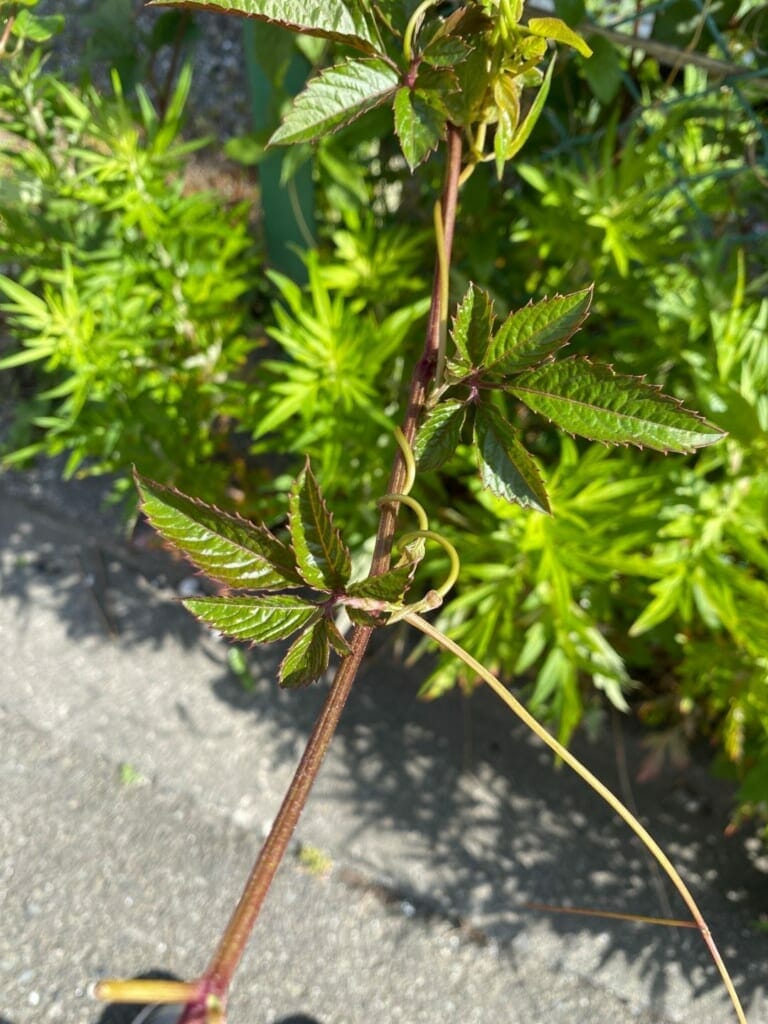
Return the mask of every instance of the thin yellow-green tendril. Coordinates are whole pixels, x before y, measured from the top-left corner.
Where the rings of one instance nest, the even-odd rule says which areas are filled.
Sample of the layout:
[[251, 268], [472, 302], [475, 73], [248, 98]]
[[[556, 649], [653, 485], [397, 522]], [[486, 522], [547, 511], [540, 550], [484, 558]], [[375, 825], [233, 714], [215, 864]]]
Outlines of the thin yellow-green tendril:
[[691, 913], [715, 963], [740, 1024], [748, 1023], [731, 978], [707, 925], [690, 891], [675, 867], [652, 836], [622, 802], [566, 748], [561, 745], [525, 708], [493, 674], [459, 645], [415, 612], [406, 610], [403, 619], [436, 642], [440, 647], [456, 656], [475, 672], [538, 738], [543, 742], [607, 803], [643, 843], [669, 877]]
[[419, 522], [419, 527], [421, 532], [425, 532], [429, 530], [428, 518], [426, 512], [421, 504], [415, 499], [404, 493], [387, 493], [377, 500], [378, 505], [389, 502], [398, 502], [406, 505], [414, 511]]
[[439, 386], [443, 378], [446, 359], [447, 328], [449, 301], [449, 271], [445, 248], [445, 236], [441, 205], [439, 201], [435, 204], [433, 216], [436, 242], [439, 282], [439, 305], [438, 312], [439, 318], [438, 343], [435, 376], [435, 382]]
[[394, 433], [395, 439], [400, 449], [404, 461], [406, 473], [406, 478], [402, 488], [401, 496], [409, 494], [414, 484], [416, 476], [416, 466], [411, 447], [405, 437], [400, 427], [395, 427]]
[[406, 61], [410, 63], [413, 58], [413, 51], [412, 47], [414, 36], [420, 28], [427, 10], [431, 7], [437, 4], [440, 0], [425, 0], [416, 8], [407, 25], [403, 39], [403, 54]]
[[433, 540], [442, 546], [448, 555], [450, 562], [449, 572], [445, 580], [440, 587], [435, 588], [432, 592], [438, 594], [442, 600], [455, 584], [460, 572], [460, 560], [455, 547], [445, 537], [430, 529], [423, 529], [404, 534], [399, 541], [400, 545], [408, 544], [412, 539], [420, 537]]

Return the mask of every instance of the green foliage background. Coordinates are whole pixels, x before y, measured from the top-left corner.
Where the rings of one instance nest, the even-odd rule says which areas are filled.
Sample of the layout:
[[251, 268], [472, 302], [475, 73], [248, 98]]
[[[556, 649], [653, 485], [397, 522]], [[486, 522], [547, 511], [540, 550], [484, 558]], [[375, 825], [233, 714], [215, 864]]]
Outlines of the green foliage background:
[[[684, 60], [679, 68], [595, 36], [593, 59], [561, 56], [546, 111], [531, 141], [499, 184], [492, 164], [478, 169], [462, 194], [453, 295], [474, 281], [490, 289], [500, 311], [596, 282], [592, 315], [572, 344], [625, 372], [646, 376], [729, 432], [727, 440], [693, 457], [666, 457], [564, 439], [545, 421], [525, 412], [525, 441], [539, 459], [552, 499], [553, 517], [507, 504], [480, 487], [468, 444], [436, 472], [421, 475], [415, 493], [462, 554], [462, 578], [439, 623], [483, 662], [522, 689], [531, 707], [567, 739], [580, 721], [597, 730], [609, 706], [637, 711], [652, 727], [647, 770], [702, 738], [712, 745], [718, 768], [738, 779], [741, 813], [768, 814], [768, 314], [767, 281], [765, 80], [750, 74], [749, 56], [762, 50], [768, 20], [754, 4], [722, 3], [706, 18], [699, 0], [680, 0], [658, 7], [651, 40], [684, 48], [698, 25], [695, 52], [743, 66], [727, 83]], [[384, 491], [407, 375], [420, 350], [432, 270], [431, 203], [443, 169], [437, 159], [406, 175], [387, 112], [376, 111], [311, 149], [297, 146], [285, 173], [312, 158], [320, 223], [317, 249], [306, 253], [307, 286], [264, 272], [248, 232], [247, 211], [212, 196], [183, 194], [181, 116], [189, 80], [184, 72], [163, 117], [140, 89], [126, 98], [116, 77], [113, 98], [67, 86], [41, 66], [40, 51], [32, 45], [0, 70], [1, 131], [15, 142], [0, 155], [0, 252], [7, 327], [14, 336], [2, 363], [12, 373], [18, 413], [6, 460], [17, 465], [38, 453], [68, 453], [67, 472], [122, 471], [135, 461], [145, 474], [230, 508], [241, 490], [240, 508], [277, 523], [293, 476], [306, 453], [361, 564], [376, 522], [375, 499]], [[558, 13], [573, 24], [588, 16], [622, 30], [635, 29], [636, 5], [558, 2]], [[456, 662], [440, 659], [423, 687], [427, 697], [474, 682]], [[238, 149], [258, 159], [264, 139], [248, 139]], [[285, 474], [274, 471], [274, 454], [285, 455]], [[328, 48], [311, 52], [314, 61], [329, 62]]]

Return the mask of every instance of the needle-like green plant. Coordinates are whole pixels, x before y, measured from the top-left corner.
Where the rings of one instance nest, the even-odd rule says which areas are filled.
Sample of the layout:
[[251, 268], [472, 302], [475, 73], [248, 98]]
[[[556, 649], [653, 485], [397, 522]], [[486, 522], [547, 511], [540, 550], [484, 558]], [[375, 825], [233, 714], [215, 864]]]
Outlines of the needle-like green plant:
[[[332, 40], [350, 54], [311, 79], [270, 141], [285, 145], [317, 140], [377, 107], [390, 106], [403, 155], [412, 170], [439, 148], [445, 161], [442, 194], [434, 209], [436, 261], [424, 350], [413, 369], [389, 485], [378, 501], [380, 513], [370, 571], [362, 578], [353, 578], [350, 547], [329, 510], [308, 460], [289, 492], [286, 536], [278, 536], [264, 525], [235, 516], [136, 474], [144, 511], [157, 530], [224, 588], [219, 596], [189, 598], [188, 610], [222, 634], [255, 644], [292, 640], [278, 670], [280, 684], [292, 687], [308, 685], [326, 673], [332, 652], [340, 657], [330, 690], [293, 780], [232, 917], [205, 972], [192, 982], [104, 981], [96, 988], [100, 997], [115, 1001], [183, 1002], [182, 1024], [224, 1022], [231, 980], [332, 737], [373, 631], [403, 620], [464, 663], [473, 675], [487, 683], [527, 726], [609, 804], [645, 844], [676, 886], [718, 967], [739, 1021], [747, 1021], [727, 971], [690, 891], [667, 857], [628, 809], [566, 749], [546, 731], [493, 674], [423, 616], [440, 605], [461, 571], [455, 547], [430, 527], [428, 513], [410, 494], [417, 474], [438, 469], [462, 443], [473, 447], [483, 485], [498, 497], [545, 515], [551, 511], [546, 485], [518, 425], [521, 407], [547, 418], [564, 432], [603, 442], [687, 453], [716, 442], [723, 432], [653, 386], [581, 357], [562, 357], [561, 351], [588, 318], [592, 288], [531, 303], [498, 320], [490, 294], [472, 282], [450, 316], [449, 272], [460, 188], [481, 162], [492, 162], [499, 176], [527, 141], [546, 101], [554, 65], [550, 43], [568, 45], [588, 57], [590, 47], [560, 19], [546, 17], [523, 19], [523, 0], [473, 0], [445, 15], [434, 0], [414, 5], [403, 0], [324, 0], [206, 0], [204, 6], [276, 23], [296, 32]], [[436, 544], [449, 564], [444, 583], [414, 597], [419, 567]], [[337, 613], [344, 609], [355, 627], [347, 638], [337, 629]], [[395, 537], [402, 505], [417, 525]]]

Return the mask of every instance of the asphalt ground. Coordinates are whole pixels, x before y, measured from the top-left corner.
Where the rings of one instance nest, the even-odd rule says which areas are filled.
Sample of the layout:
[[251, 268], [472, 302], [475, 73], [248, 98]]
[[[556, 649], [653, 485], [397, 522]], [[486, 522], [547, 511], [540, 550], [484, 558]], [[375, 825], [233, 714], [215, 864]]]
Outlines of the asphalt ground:
[[[273, 679], [277, 655], [269, 649], [257, 652], [249, 690], [230, 671], [226, 643], [201, 629], [178, 603], [179, 590], [191, 585], [188, 568], [159, 550], [131, 547], [99, 504], [100, 489], [90, 482], [62, 485], [49, 467], [36, 476], [0, 476], [0, 1024], [123, 1024], [132, 1018], [92, 1001], [88, 986], [99, 977], [161, 972], [194, 977], [208, 959], [299, 756], [328, 683], [297, 693], [280, 692]], [[574, 776], [562, 769], [485, 693], [426, 704], [416, 698], [421, 668], [409, 669], [380, 641], [366, 661], [337, 736], [249, 947], [231, 999], [229, 1024], [278, 1024], [301, 1014], [318, 1024], [525, 1022], [531, 1024], [726, 1022], [734, 1019], [697, 932], [531, 911], [530, 902], [679, 917], [686, 913], [635, 840]], [[732, 791], [710, 777], [702, 760], [644, 783], [635, 781], [643, 751], [628, 722], [619, 720], [576, 751], [606, 782], [630, 800], [682, 870], [718, 939], [753, 1024], [768, 1022], [768, 934], [758, 926], [768, 912], [768, 856], [747, 829], [726, 836]]]

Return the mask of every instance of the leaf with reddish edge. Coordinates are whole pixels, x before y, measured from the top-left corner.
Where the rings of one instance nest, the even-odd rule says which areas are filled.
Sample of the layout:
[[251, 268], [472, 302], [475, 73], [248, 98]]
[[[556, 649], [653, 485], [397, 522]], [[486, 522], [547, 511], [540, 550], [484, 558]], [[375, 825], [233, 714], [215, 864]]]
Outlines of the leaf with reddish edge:
[[398, 602], [404, 595], [412, 578], [414, 567], [412, 563], [408, 562], [393, 568], [382, 574], [370, 577], [352, 584], [347, 589], [347, 595], [354, 597], [370, 598], [389, 603]]
[[149, 521], [161, 535], [186, 555], [206, 574], [234, 589], [272, 590], [300, 586], [303, 582], [297, 571], [293, 553], [264, 526], [224, 512], [212, 506], [134, 473], [136, 484], [141, 497], [142, 507]]
[[397, 91], [394, 104], [395, 128], [404, 157], [412, 171], [425, 160], [437, 146], [444, 133], [446, 117], [424, 98], [429, 95], [404, 87]]
[[560, 362], [546, 364], [514, 378], [507, 389], [531, 409], [549, 419], [562, 429], [585, 438], [612, 444], [631, 444], [664, 452], [690, 453], [701, 447], [711, 445], [725, 436], [723, 431], [692, 411], [685, 409], [679, 401], [662, 393], [658, 387], [645, 383], [641, 378], [617, 375], [611, 367], [593, 364], [584, 358], [574, 357]]
[[520, 442], [516, 432], [493, 407], [481, 404], [477, 407], [475, 421], [476, 445], [479, 457], [482, 482], [493, 493], [509, 502], [514, 502], [523, 507], [546, 513], [550, 512], [549, 499], [536, 462]]
[[334, 650], [339, 656], [344, 657], [352, 653], [352, 648], [347, 642], [345, 638], [332, 619], [328, 618], [325, 619], [329, 641]]
[[255, 643], [270, 643], [287, 638], [298, 629], [305, 627], [321, 615], [322, 611], [316, 604], [288, 595], [262, 595], [258, 596], [235, 596], [186, 599], [183, 603], [186, 608], [212, 628], [230, 637]]
[[592, 300], [593, 290], [591, 286], [586, 289], [566, 295], [557, 295], [526, 306], [510, 314], [497, 331], [491, 343], [483, 373], [490, 379], [501, 379], [534, 366], [567, 344], [587, 318]]
[[440, 403], [428, 413], [418, 430], [413, 447], [414, 457], [420, 469], [426, 471], [438, 469], [454, 454], [459, 443], [466, 413], [465, 403], [457, 400], [447, 400]]
[[339, 530], [333, 524], [333, 518], [327, 507], [320, 489], [307, 460], [306, 466], [292, 486], [289, 497], [289, 526], [299, 572], [307, 584], [320, 590], [343, 591], [351, 572], [351, 556]]
[[363, 60], [350, 61], [328, 68], [309, 81], [305, 89], [297, 96], [282, 123], [269, 140], [269, 144], [291, 144], [304, 141], [314, 141], [347, 125], [368, 111], [384, 103], [394, 95], [399, 81], [398, 71], [379, 59]]
[[495, 316], [493, 302], [487, 291], [471, 283], [458, 308], [451, 333], [462, 360], [471, 367], [478, 367], [484, 362], [491, 340]]
[[382, 46], [374, 20], [366, 11], [367, 5], [358, 0], [151, 0], [149, 6], [161, 5], [203, 9], [244, 16], [277, 24], [293, 31], [317, 37], [332, 39], [368, 53], [380, 52]]
[[307, 686], [318, 679], [328, 669], [330, 650], [326, 619], [320, 619], [302, 632], [292, 644], [279, 666], [278, 675], [280, 686], [287, 688], [295, 688]]

